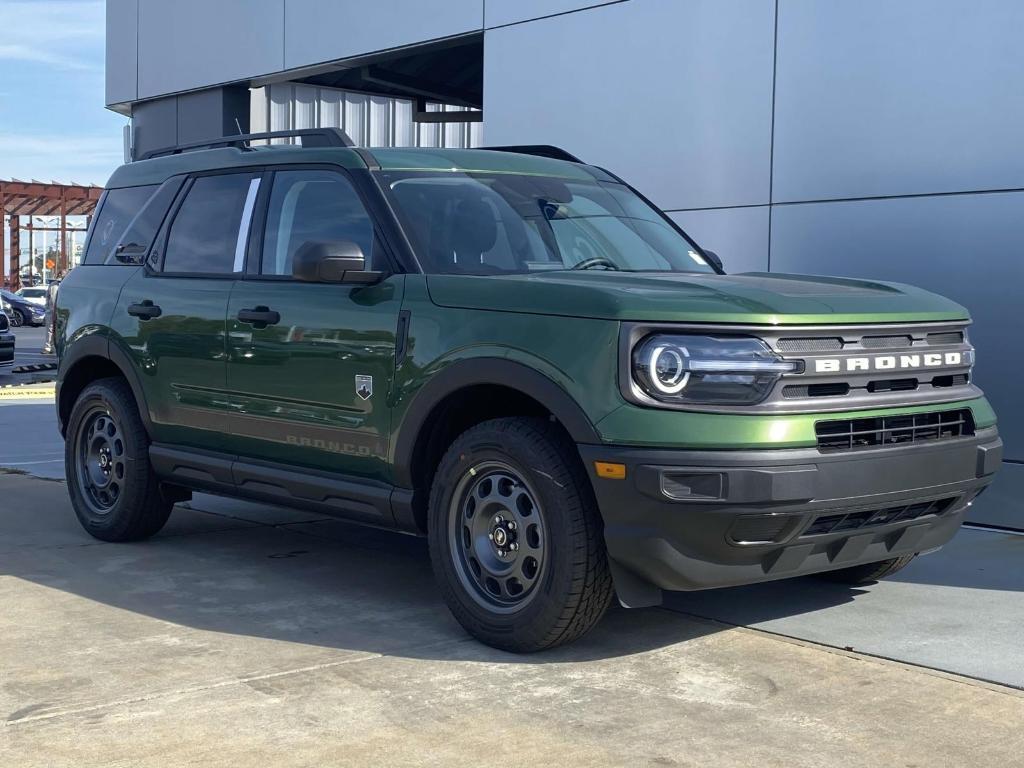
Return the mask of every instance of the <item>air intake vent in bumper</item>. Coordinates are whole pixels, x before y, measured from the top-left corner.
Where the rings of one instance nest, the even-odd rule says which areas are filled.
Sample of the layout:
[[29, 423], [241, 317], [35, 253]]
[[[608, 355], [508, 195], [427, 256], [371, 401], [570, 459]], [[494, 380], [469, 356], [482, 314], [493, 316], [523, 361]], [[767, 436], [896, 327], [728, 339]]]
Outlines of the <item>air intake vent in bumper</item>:
[[911, 521], [929, 515], [941, 515], [952, 507], [957, 497], [943, 499], [871, 510], [864, 510], [846, 513], [834, 513], [819, 515], [801, 535], [801, 537], [849, 531], [886, 525], [891, 523]]
[[934, 440], [952, 439], [973, 435], [975, 430], [970, 408], [908, 415], [826, 421], [816, 423], [817, 446], [821, 452], [832, 452], [902, 445]]

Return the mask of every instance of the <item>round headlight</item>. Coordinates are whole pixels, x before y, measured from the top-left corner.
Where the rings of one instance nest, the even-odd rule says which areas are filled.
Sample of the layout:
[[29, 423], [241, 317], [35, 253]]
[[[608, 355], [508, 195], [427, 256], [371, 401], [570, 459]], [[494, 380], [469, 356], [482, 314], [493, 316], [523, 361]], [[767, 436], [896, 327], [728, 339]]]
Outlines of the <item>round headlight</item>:
[[687, 385], [689, 378], [689, 372], [687, 366], [688, 353], [685, 347], [680, 347], [672, 345], [658, 345], [652, 349], [650, 359], [651, 379], [656, 388], [666, 394], [675, 394], [681, 391]]
[[762, 402], [783, 374], [798, 371], [798, 363], [780, 358], [761, 339], [735, 336], [706, 336], [675, 334], [652, 334], [639, 342], [632, 351], [632, 371], [634, 382], [646, 396], [665, 403], [721, 405], [741, 405]]

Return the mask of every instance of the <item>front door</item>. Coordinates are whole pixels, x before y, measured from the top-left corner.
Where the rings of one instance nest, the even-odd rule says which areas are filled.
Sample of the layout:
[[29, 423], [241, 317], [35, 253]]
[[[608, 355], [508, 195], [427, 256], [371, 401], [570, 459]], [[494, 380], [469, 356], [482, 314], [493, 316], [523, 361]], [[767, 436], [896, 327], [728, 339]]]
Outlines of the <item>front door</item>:
[[147, 268], [141, 269], [124, 285], [111, 323], [118, 342], [134, 360], [150, 410], [154, 441], [217, 451], [231, 451], [227, 441], [229, 402], [226, 389], [226, 315], [228, 299], [236, 278], [242, 270], [250, 220], [261, 177], [254, 173], [204, 175], [188, 181], [185, 196], [156, 240]]
[[386, 481], [390, 412], [388, 394], [394, 374], [396, 331], [404, 286], [404, 277], [397, 274], [373, 286], [299, 282], [291, 279], [293, 254], [307, 242], [352, 241], [361, 247], [367, 259], [367, 269], [380, 268], [383, 258], [373, 223], [350, 180], [338, 171], [313, 169], [277, 171], [272, 176], [261, 249], [253, 249], [247, 276], [236, 283], [227, 309], [228, 345], [227, 383], [234, 408], [230, 427], [239, 456], [297, 468], [325, 471]]

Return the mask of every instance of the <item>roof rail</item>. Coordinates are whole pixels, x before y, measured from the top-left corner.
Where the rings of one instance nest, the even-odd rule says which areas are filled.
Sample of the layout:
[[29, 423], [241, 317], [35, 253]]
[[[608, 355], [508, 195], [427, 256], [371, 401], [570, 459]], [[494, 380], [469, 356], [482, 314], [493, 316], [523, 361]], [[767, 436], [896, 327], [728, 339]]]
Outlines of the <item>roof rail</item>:
[[549, 145], [510, 145], [506, 146], [501, 146], [481, 147], [481, 149], [532, 155], [567, 161], [575, 163], [583, 163], [583, 161], [565, 150], [555, 146]]
[[138, 160], [144, 160], [186, 152], [225, 147], [235, 147], [243, 149], [251, 149], [247, 146], [251, 141], [281, 138], [299, 138], [302, 147], [351, 147], [355, 144], [344, 131], [338, 128], [310, 128], [235, 135], [204, 141], [166, 147], [146, 152]]

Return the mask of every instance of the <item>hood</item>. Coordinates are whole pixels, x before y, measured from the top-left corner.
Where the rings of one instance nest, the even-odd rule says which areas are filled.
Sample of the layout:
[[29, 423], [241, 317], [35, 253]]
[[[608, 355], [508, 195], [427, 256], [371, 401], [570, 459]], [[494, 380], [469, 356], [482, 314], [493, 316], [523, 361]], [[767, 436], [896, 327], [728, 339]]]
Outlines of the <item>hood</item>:
[[623, 321], [763, 324], [838, 324], [916, 322], [969, 319], [966, 309], [944, 297], [904, 284], [818, 276], [759, 273], [728, 275], [676, 273], [624, 273], [555, 271], [503, 276], [429, 275], [428, 280], [429, 295], [436, 304], [448, 307], [607, 319]]

